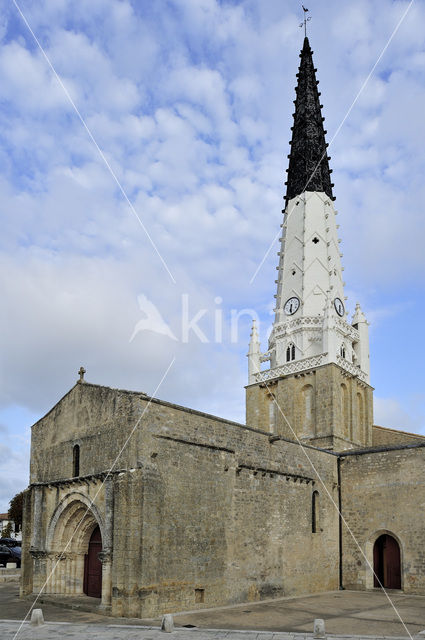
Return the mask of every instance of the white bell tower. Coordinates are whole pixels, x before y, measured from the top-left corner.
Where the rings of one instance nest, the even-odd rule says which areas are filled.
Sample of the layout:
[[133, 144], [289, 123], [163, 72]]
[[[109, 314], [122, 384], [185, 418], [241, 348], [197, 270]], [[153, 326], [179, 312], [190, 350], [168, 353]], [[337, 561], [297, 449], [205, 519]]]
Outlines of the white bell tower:
[[[369, 384], [369, 356], [367, 323], [358, 304], [351, 324], [348, 319], [345, 304], [343, 272], [336, 219], [337, 212], [334, 207], [332, 198], [324, 192], [305, 191], [288, 202], [285, 212], [278, 271], [275, 318], [267, 355], [270, 359], [270, 370], [282, 367], [294, 372], [333, 362]], [[362, 332], [357, 328], [362, 324]]]
[[[249, 385], [276, 385], [277, 381], [311, 374], [326, 366], [335, 365], [344, 379], [338, 384], [334, 373], [327, 373], [333, 396], [324, 403], [332, 407], [330, 416], [316, 416], [308, 421], [312, 426], [306, 429], [305, 407], [294, 408], [294, 421], [305, 421], [300, 431], [319, 442], [322, 437], [331, 449], [336, 445], [333, 439], [337, 431], [348, 441], [367, 442], [366, 427], [359, 424], [371, 421], [371, 397], [366, 400], [362, 388], [370, 388], [368, 323], [358, 304], [351, 322], [347, 315], [337, 218], [332, 190], [331, 173], [320, 101], [310, 45], [306, 36], [302, 50], [296, 92], [294, 122], [289, 160], [286, 201], [279, 255], [275, 316], [267, 352], [261, 352], [257, 331], [253, 326], [249, 351]], [[308, 391], [308, 408], [325, 400], [319, 397], [319, 388]], [[333, 423], [332, 433], [324, 431], [320, 424]], [[265, 361], [271, 362], [268, 369], [259, 369]], [[255, 414], [247, 408], [247, 418]], [[263, 415], [257, 406], [255, 416]], [[365, 418], [366, 404], [369, 417]], [[347, 379], [356, 382], [348, 384]]]

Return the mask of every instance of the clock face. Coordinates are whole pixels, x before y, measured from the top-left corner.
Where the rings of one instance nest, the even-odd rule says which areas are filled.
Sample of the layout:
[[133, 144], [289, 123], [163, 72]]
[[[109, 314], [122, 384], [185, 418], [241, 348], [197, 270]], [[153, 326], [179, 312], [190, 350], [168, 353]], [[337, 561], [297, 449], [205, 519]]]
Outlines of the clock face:
[[344, 315], [345, 311], [344, 305], [342, 301], [338, 298], [335, 298], [334, 303], [335, 309], [338, 315], [341, 317]]
[[300, 305], [300, 300], [296, 297], [290, 297], [285, 304], [284, 309], [286, 315], [293, 315], [298, 309]]

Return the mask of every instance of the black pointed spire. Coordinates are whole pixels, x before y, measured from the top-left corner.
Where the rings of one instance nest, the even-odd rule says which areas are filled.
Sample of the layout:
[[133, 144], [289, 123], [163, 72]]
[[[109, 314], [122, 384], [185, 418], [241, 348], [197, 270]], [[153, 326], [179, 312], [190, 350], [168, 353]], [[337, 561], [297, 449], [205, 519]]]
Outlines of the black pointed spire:
[[303, 48], [300, 54], [301, 60], [298, 75], [298, 84], [296, 88], [296, 94], [293, 132], [289, 160], [286, 201], [306, 191], [319, 191], [324, 192], [333, 200], [332, 187], [327, 152], [327, 148], [320, 101], [315, 72], [309, 40], [305, 36]]

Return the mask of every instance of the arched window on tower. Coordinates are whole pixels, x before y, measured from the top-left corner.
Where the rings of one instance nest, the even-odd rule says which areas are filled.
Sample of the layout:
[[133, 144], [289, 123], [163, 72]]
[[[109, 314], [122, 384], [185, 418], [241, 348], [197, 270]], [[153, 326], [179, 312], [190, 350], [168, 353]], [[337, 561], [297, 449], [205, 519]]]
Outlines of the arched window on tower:
[[295, 345], [292, 343], [290, 343], [287, 348], [286, 353], [286, 362], [289, 362], [295, 360]]
[[312, 518], [311, 522], [312, 526], [312, 533], [317, 533], [319, 530], [319, 516], [318, 512], [319, 508], [319, 493], [318, 491], [314, 491], [312, 495]]
[[345, 383], [341, 383], [341, 412], [342, 432], [343, 436], [348, 438], [352, 438], [351, 427], [350, 397], [348, 389]]
[[364, 404], [363, 397], [361, 393], [357, 393], [357, 408], [358, 430], [358, 439], [363, 445], [365, 442], [365, 433]]
[[73, 477], [76, 477], [80, 475], [80, 447], [77, 443], [73, 448]]
[[275, 397], [274, 395], [270, 393], [268, 397], [269, 397], [269, 429], [270, 433], [274, 433], [276, 424], [276, 402]]
[[314, 390], [312, 385], [305, 385], [301, 390], [301, 424], [303, 431], [306, 435], [313, 435], [314, 431]]
[[346, 357], [346, 351], [345, 346], [343, 343], [340, 348], [340, 356], [345, 359]]

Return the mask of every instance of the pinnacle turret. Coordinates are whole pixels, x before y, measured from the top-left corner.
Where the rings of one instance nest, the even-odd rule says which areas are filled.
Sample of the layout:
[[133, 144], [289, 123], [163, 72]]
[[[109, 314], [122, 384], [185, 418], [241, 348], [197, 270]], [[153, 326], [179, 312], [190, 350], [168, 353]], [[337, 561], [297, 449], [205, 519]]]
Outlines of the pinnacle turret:
[[298, 75], [298, 84], [296, 88], [296, 94], [293, 131], [289, 159], [286, 200], [287, 201], [306, 191], [317, 192], [323, 192], [333, 199], [331, 179], [327, 153], [327, 147], [321, 109], [320, 99], [312, 56], [313, 52], [310, 47], [309, 41], [306, 36], [300, 56], [301, 60]]
[[250, 383], [254, 382], [255, 376], [260, 370], [261, 354], [261, 350], [259, 338], [255, 318], [253, 321], [251, 335], [249, 344], [248, 361], [249, 379]]

